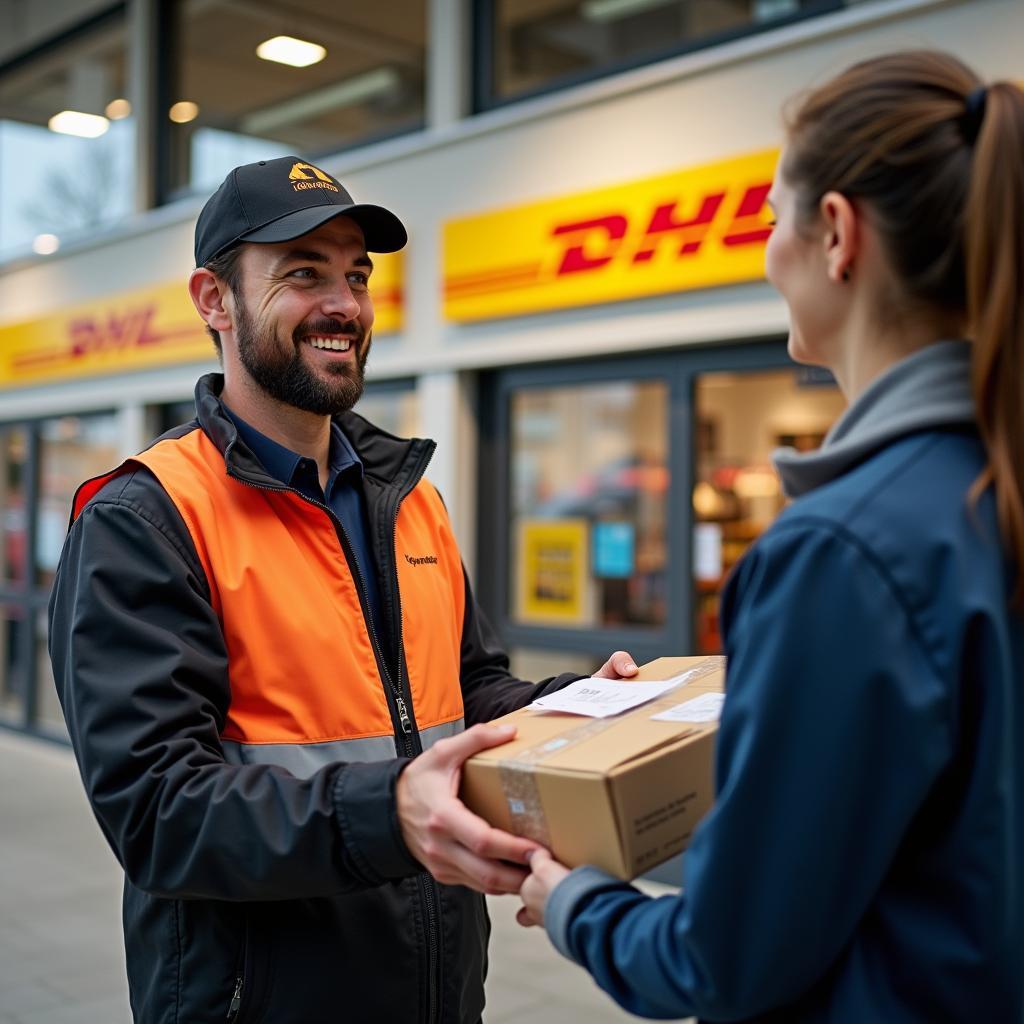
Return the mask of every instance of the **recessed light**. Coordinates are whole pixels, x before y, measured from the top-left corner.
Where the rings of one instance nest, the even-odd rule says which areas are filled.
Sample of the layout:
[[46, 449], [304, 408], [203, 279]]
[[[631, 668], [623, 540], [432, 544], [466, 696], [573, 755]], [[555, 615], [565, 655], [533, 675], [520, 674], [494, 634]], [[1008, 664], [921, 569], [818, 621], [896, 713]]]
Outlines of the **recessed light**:
[[58, 250], [60, 244], [58, 236], [50, 233], [44, 233], [36, 236], [32, 244], [32, 248], [34, 252], [40, 255], [50, 255]]
[[65, 110], [51, 117], [48, 122], [49, 129], [54, 132], [89, 138], [101, 136], [108, 130], [109, 122], [106, 117], [77, 111]]
[[267, 39], [256, 47], [256, 55], [262, 59], [297, 67], [306, 67], [323, 60], [326, 55], [326, 48], [317, 44], [292, 37], [283, 35]]
[[168, 113], [170, 120], [180, 124], [187, 123], [195, 119], [199, 113], [199, 106], [194, 101], [177, 101], [172, 105]]
[[106, 116], [111, 120], [118, 120], [126, 118], [131, 115], [131, 103], [125, 98], [116, 98], [106, 105], [105, 112]]
[[580, 13], [588, 20], [600, 22], [613, 21], [642, 13], [655, 8], [667, 6], [672, 0], [584, 0], [581, 6]]

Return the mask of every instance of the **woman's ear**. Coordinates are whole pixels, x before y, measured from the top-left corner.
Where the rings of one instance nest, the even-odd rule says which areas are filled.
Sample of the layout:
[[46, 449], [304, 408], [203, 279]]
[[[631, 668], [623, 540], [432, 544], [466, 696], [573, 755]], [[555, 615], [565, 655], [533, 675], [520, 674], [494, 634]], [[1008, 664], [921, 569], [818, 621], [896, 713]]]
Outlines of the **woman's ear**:
[[199, 267], [192, 272], [189, 281], [189, 293], [195, 307], [200, 316], [210, 327], [219, 332], [232, 329], [233, 323], [231, 312], [227, 307], [226, 300], [229, 290], [226, 284], [207, 268]]
[[857, 210], [847, 197], [836, 191], [829, 191], [822, 197], [819, 206], [824, 232], [823, 241], [827, 272], [830, 280], [836, 283], [849, 281], [854, 271], [859, 243]]

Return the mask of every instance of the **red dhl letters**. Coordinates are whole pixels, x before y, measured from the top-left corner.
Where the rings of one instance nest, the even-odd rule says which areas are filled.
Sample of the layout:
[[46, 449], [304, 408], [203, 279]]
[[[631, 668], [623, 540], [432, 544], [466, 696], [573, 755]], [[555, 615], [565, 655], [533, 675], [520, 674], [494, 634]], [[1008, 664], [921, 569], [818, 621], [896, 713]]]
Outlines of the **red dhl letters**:
[[156, 312], [156, 305], [152, 303], [140, 308], [127, 310], [123, 315], [112, 311], [104, 318], [88, 316], [71, 320], [68, 326], [70, 345], [70, 355], [77, 358], [104, 351], [117, 350], [161, 342], [165, 336], [152, 330], [152, 322]]
[[710, 239], [726, 250], [762, 247], [772, 232], [766, 217], [766, 202], [771, 182], [760, 181], [744, 186], [710, 190], [692, 197], [682, 196], [653, 204], [641, 215], [624, 210], [612, 210], [600, 215], [554, 223], [541, 243], [548, 253], [540, 259], [447, 277], [444, 290], [449, 301], [475, 298], [532, 287], [608, 268], [613, 264], [624, 270], [643, 268], [658, 259], [684, 261], [697, 259]]
[[771, 148], [607, 187], [460, 218], [445, 224], [445, 314], [451, 320], [465, 322], [644, 297], [757, 280], [764, 276], [764, 246], [771, 233], [766, 201], [779, 153]]
[[139, 307], [131, 308], [122, 313], [113, 310], [97, 315], [81, 315], [66, 322], [64, 340], [51, 347], [27, 350], [13, 355], [11, 363], [13, 370], [33, 369], [49, 363], [86, 360], [90, 357], [125, 353], [171, 342], [201, 338], [203, 334], [201, 323], [197, 323], [172, 329], [158, 330], [155, 323], [159, 309], [155, 302]]
[[649, 262], [663, 245], [668, 247], [674, 244], [676, 258], [696, 255], [715, 227], [721, 224], [720, 241], [727, 246], [764, 244], [772, 230], [761, 220], [771, 183], [761, 183], [745, 189], [727, 223], [719, 216], [729, 193], [720, 190], [700, 197], [693, 216], [687, 217], [679, 211], [686, 208], [684, 201], [676, 200], [657, 205], [650, 214], [645, 227], [630, 246], [628, 216], [623, 213], [610, 213], [600, 217], [555, 226], [550, 233], [553, 239], [564, 239], [566, 245], [556, 271], [558, 276], [596, 269], [610, 263], [619, 256], [634, 265]]

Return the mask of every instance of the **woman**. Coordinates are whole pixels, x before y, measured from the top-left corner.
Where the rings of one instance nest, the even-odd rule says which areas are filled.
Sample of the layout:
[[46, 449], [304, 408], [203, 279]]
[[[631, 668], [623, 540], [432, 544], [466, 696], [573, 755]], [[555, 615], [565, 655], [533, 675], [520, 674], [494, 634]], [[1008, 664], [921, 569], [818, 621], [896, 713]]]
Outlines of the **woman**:
[[984, 87], [974, 73], [949, 55], [916, 51], [859, 63], [805, 98], [792, 118], [770, 200], [778, 220], [767, 250], [767, 274], [790, 307], [792, 357], [831, 369], [850, 405], [818, 453], [779, 455], [778, 469], [792, 502], [743, 560], [727, 586], [721, 618], [730, 667], [717, 756], [717, 803], [688, 850], [683, 894], [654, 900], [591, 867], [569, 872], [540, 851], [523, 886], [520, 924], [544, 924], [559, 951], [584, 966], [623, 1007], [648, 1017], [876, 1024], [1024, 1021], [1024, 254], [1024, 93], [1008, 82]]

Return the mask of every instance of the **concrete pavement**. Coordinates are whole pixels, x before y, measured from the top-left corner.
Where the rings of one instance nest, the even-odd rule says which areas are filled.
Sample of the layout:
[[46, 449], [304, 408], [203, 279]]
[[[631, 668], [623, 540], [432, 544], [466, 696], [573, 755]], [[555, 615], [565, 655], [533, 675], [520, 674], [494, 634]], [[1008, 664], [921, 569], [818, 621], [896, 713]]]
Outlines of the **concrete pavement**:
[[[120, 921], [121, 873], [88, 807], [70, 750], [0, 730], [0, 1024], [130, 1024]], [[609, 1024], [638, 1019], [619, 1010], [582, 971], [556, 954], [542, 931], [517, 927], [513, 919], [517, 900], [491, 900], [493, 929], [486, 1024]]]

